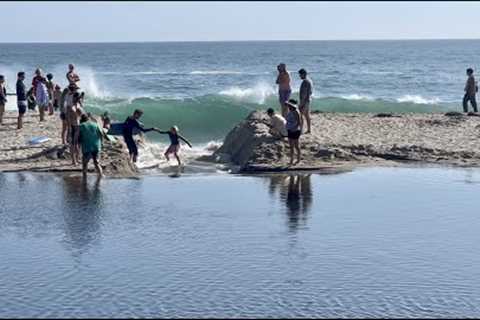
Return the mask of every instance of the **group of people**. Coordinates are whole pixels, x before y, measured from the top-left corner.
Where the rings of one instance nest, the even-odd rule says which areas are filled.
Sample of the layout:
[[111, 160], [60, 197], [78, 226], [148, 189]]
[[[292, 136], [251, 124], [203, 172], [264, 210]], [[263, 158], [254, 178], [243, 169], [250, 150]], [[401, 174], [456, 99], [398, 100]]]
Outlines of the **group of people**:
[[[279, 88], [278, 92], [281, 109], [281, 114], [276, 114], [273, 108], [268, 108], [267, 113], [270, 118], [271, 133], [275, 136], [283, 138], [288, 137], [290, 149], [290, 165], [298, 164], [301, 160], [301, 154], [299, 140], [302, 133], [305, 119], [307, 127], [305, 134], [311, 133], [311, 125], [310, 108], [313, 91], [313, 85], [311, 80], [308, 76], [307, 71], [303, 68], [298, 71], [299, 76], [302, 81], [300, 86], [299, 95], [299, 101], [291, 98], [292, 89], [290, 84], [291, 80], [285, 64], [282, 63], [277, 66], [278, 74], [276, 82]], [[296, 152], [298, 159], [294, 163], [294, 156]]]
[[[82, 171], [86, 177], [89, 162], [92, 160], [99, 176], [103, 176], [102, 168], [99, 161], [102, 144], [111, 126], [111, 120], [107, 111], [101, 116], [101, 126], [91, 113], [85, 111], [83, 105], [85, 96], [79, 87], [80, 77], [75, 71], [75, 66], [70, 63], [66, 77], [68, 84], [62, 91], [61, 85], [53, 83], [53, 75], [49, 72], [45, 77], [41, 68], [35, 69], [35, 75], [32, 80], [31, 87], [28, 91], [25, 82], [25, 71], [17, 72], [16, 92], [18, 113], [17, 124], [17, 130], [23, 129], [23, 118], [28, 109], [34, 111], [38, 106], [39, 118], [40, 122], [45, 121], [45, 114], [54, 115], [55, 111], [59, 111], [59, 116], [62, 123], [60, 135], [63, 145], [69, 145], [73, 167], [80, 163], [80, 150], [82, 154]], [[155, 131], [161, 134], [168, 134], [171, 143], [164, 154], [168, 162], [172, 153], [180, 166], [182, 164], [178, 153], [180, 148], [180, 140], [192, 147], [189, 141], [179, 134], [178, 126], [173, 126], [167, 131], [162, 131], [156, 128], [145, 129], [139, 120], [144, 111], [138, 109], [126, 119], [122, 126], [122, 134], [127, 147], [132, 165], [137, 162], [138, 150], [134, 135], [136, 130], [143, 132]], [[2, 124], [7, 98], [7, 93], [5, 85], [5, 77], [0, 74], [0, 124]]]

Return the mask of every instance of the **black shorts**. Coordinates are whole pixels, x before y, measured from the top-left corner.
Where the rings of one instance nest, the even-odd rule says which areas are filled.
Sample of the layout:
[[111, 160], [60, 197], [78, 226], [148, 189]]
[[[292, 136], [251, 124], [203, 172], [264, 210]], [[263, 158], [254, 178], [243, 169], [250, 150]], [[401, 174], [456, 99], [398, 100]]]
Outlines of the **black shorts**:
[[288, 138], [294, 140], [298, 140], [301, 134], [301, 130], [293, 131], [288, 130]]
[[25, 101], [18, 101], [17, 103], [18, 113], [22, 115], [26, 113], [27, 107], [27, 102]]
[[65, 112], [61, 112], [60, 114], [60, 118], [63, 122], [64, 121], [66, 120], [66, 116]]
[[138, 154], [138, 149], [136, 144], [133, 138], [134, 137], [128, 136], [124, 136], [124, 139], [126, 144], [129, 151], [129, 154], [137, 156]]

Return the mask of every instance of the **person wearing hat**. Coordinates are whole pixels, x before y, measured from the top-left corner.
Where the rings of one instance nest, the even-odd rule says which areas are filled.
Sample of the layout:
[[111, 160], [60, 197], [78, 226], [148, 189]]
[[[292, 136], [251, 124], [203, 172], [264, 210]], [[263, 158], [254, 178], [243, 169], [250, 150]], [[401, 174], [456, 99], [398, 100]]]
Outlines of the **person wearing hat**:
[[188, 141], [182, 136], [178, 133], [179, 130], [177, 126], [172, 126], [169, 131], [165, 131], [155, 130], [159, 133], [164, 134], [168, 134], [171, 143], [164, 154], [168, 162], [169, 160], [169, 154], [173, 153], [175, 157], [177, 160], [179, 167], [182, 164], [179, 155], [178, 157], [178, 153], [180, 149], [180, 140], [183, 140], [191, 149], [192, 147], [189, 141]]
[[311, 133], [311, 126], [310, 107], [312, 92], [312, 84], [311, 80], [307, 76], [307, 71], [303, 68], [298, 71], [299, 75], [302, 80], [299, 93], [300, 101], [299, 106], [299, 110], [301, 114], [306, 120], [307, 128], [305, 134]]
[[291, 99], [286, 103], [289, 109], [286, 118], [286, 125], [287, 133], [290, 149], [290, 165], [294, 165], [294, 154], [296, 149], [297, 155], [297, 160], [295, 164], [299, 163], [301, 160], [301, 153], [299, 145], [299, 140], [301, 132], [303, 125], [303, 120], [297, 106], [297, 100]]

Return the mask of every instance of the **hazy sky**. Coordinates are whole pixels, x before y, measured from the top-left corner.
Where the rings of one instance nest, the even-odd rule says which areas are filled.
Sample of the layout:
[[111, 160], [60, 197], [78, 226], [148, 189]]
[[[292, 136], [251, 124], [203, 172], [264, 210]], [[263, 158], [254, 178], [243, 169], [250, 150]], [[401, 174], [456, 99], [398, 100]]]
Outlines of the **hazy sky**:
[[480, 26], [477, 21], [480, 10], [480, 2], [43, 2], [1, 2], [0, 7], [2, 14], [0, 21], [0, 42], [91, 42], [114, 41], [207, 41], [230, 40], [313, 40], [390, 39], [469, 38], [480, 38]]

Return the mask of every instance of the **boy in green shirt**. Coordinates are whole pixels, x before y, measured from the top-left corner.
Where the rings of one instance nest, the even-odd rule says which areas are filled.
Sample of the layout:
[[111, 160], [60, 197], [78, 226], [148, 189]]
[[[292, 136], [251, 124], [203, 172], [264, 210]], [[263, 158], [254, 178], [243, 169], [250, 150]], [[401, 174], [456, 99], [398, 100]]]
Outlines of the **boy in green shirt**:
[[79, 132], [79, 137], [82, 150], [83, 175], [85, 179], [87, 175], [88, 165], [91, 158], [93, 161], [99, 177], [103, 177], [102, 169], [99, 163], [99, 158], [101, 150], [102, 143], [102, 139], [103, 135], [101, 130], [97, 124], [89, 119], [89, 118], [86, 114], [82, 114], [80, 121]]

